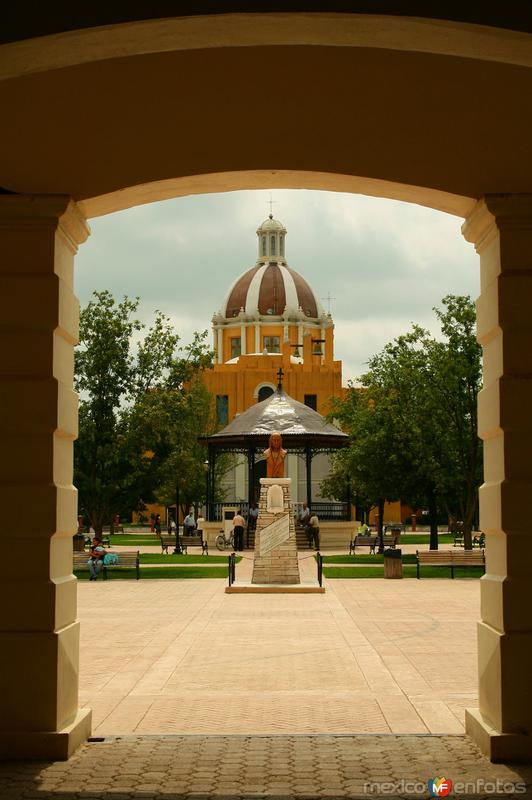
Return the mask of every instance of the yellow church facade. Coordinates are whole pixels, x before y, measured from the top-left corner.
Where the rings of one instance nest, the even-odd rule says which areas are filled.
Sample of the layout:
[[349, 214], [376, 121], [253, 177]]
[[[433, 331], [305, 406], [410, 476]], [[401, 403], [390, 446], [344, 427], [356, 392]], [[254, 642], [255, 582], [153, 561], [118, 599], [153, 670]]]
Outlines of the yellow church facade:
[[240, 275], [230, 287], [219, 310], [212, 318], [215, 366], [204, 374], [206, 386], [216, 399], [218, 422], [225, 425], [256, 402], [266, 399], [277, 387], [277, 371], [282, 368], [284, 390], [292, 397], [324, 415], [329, 411], [331, 397], [342, 397], [342, 362], [334, 360], [334, 325], [330, 314], [324, 311], [318, 297], [303, 276], [288, 266], [285, 254], [286, 227], [271, 215], [257, 228], [258, 252], [256, 264]]

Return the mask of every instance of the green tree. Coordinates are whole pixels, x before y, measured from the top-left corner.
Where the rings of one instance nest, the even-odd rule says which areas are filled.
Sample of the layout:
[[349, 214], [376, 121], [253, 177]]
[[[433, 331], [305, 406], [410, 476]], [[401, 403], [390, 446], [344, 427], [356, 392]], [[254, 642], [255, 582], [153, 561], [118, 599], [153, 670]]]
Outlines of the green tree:
[[[111, 521], [115, 512], [127, 512], [144, 509], [144, 503], [153, 500], [164, 473], [163, 464], [170, 470], [175, 451], [171, 445], [171, 436], [162, 430], [157, 451], [150, 448], [149, 427], [142, 427], [143, 411], [164, 401], [175, 411], [173, 425], [188, 430], [209, 414], [211, 403], [208, 394], [195, 385], [192, 392], [185, 384], [209, 364], [212, 356], [205, 343], [206, 334], [196, 334], [190, 346], [178, 348], [179, 338], [165, 316], [156, 311], [153, 324], [135, 346], [133, 339], [145, 328], [135, 317], [139, 301], [126, 298], [118, 304], [108, 291], [94, 293], [93, 298], [80, 313], [80, 345], [76, 352], [76, 388], [81, 393], [79, 436], [75, 449], [75, 481], [79, 491], [80, 503], [95, 530], [100, 533], [103, 525]], [[193, 449], [196, 462], [200, 459], [199, 446]]]
[[[444, 310], [434, 309], [441, 326], [442, 339], [438, 340], [416, 324], [410, 332], [397, 338], [370, 360], [368, 372], [361, 378], [362, 388], [351, 388], [346, 398], [334, 406], [332, 414], [351, 435], [350, 448], [338, 457], [331, 477], [337, 482], [351, 475], [356, 489], [376, 503], [380, 488], [388, 500], [398, 497], [414, 506], [427, 503], [431, 527], [431, 548], [437, 548], [437, 529], [438, 511], [442, 508], [464, 520], [466, 548], [471, 546], [471, 531], [478, 504], [478, 487], [481, 481], [482, 451], [477, 432], [476, 400], [481, 384], [480, 348], [475, 338], [475, 311], [471, 298], [448, 295], [443, 300]], [[372, 449], [379, 451], [378, 459]]]

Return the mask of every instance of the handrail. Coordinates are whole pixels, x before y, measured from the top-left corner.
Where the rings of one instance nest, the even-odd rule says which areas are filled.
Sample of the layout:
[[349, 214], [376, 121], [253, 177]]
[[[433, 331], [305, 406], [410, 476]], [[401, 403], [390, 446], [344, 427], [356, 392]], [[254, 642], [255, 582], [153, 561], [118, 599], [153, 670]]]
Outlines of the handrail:
[[320, 552], [318, 550], [316, 554], [317, 562], [317, 573], [318, 583], [320, 587], [322, 587], [323, 569], [323, 558]]
[[236, 555], [233, 551], [228, 557], [228, 575], [229, 586], [230, 588], [235, 581], [236, 575]]

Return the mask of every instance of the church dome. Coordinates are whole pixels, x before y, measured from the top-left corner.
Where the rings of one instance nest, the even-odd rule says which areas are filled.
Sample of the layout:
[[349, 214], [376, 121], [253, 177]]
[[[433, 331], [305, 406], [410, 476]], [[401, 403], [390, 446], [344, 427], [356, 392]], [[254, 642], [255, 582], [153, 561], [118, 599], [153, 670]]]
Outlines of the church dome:
[[285, 259], [285, 239], [287, 232], [282, 222], [273, 218], [272, 214], [257, 228], [258, 246], [258, 256], [256, 265], [243, 273], [231, 286], [224, 300], [220, 313], [221, 318], [230, 319], [239, 315], [243, 310], [247, 317], [270, 316], [297, 316], [315, 319], [324, 317], [322, 306], [309, 284], [299, 273], [289, 267]]
[[283, 263], [274, 261], [265, 263], [259, 263], [242, 274], [229, 290], [221, 310], [221, 315], [226, 318], [236, 317], [243, 309], [247, 316], [270, 315], [277, 316], [297, 314], [300, 310], [307, 317], [314, 318], [323, 317], [323, 310], [319, 301], [314, 292], [307, 282], [300, 274]]
[[283, 225], [280, 221], [273, 218], [273, 215], [270, 214], [268, 218], [260, 225], [257, 231], [258, 234], [263, 231], [282, 231], [286, 232]]

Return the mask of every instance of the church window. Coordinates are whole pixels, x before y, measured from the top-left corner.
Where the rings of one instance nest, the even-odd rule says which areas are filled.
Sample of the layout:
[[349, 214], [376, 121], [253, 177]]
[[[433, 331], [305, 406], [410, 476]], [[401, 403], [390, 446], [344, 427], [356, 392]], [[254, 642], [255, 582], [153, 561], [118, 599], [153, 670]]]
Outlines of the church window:
[[270, 255], [276, 255], [276, 239], [275, 235], [271, 235], [270, 240]]
[[264, 349], [269, 353], [280, 353], [280, 336], [264, 336]]
[[231, 343], [231, 357], [232, 359], [241, 355], [241, 337], [232, 337], [230, 341]]
[[262, 237], [262, 256], [266, 256], [267, 254], [267, 238], [264, 234]]
[[258, 402], [261, 402], [271, 396], [274, 392], [273, 388], [269, 386], [262, 386], [258, 393]]
[[216, 395], [216, 408], [217, 420], [218, 424], [223, 426], [228, 424], [228, 395]]
[[284, 236], [281, 236], [280, 239], [280, 255], [284, 257]]
[[317, 411], [317, 395], [315, 394], [305, 394], [304, 397], [304, 404], [315, 411]]

